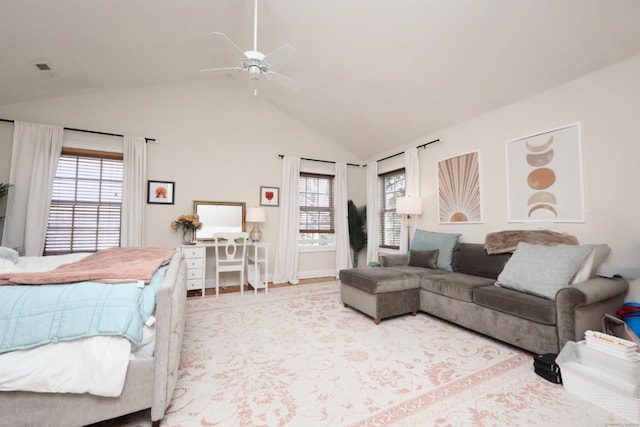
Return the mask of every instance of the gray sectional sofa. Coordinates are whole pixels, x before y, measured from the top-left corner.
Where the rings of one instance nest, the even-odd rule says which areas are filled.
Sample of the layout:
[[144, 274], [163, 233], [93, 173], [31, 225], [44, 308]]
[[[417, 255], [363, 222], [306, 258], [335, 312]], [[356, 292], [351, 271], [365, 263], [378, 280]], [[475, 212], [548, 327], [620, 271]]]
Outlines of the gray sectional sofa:
[[625, 279], [596, 277], [594, 273], [587, 280], [562, 287], [551, 299], [518, 290], [496, 286], [496, 281], [511, 257], [511, 253], [488, 255], [482, 244], [459, 243], [453, 252], [450, 272], [444, 269], [407, 265], [408, 258], [406, 254], [380, 256], [381, 268], [354, 268], [340, 271], [342, 301], [346, 307], [352, 307], [369, 315], [378, 323], [384, 318], [410, 313], [414, 315], [421, 311], [446, 320], [537, 354], [558, 353], [568, 340], [577, 341], [583, 339], [585, 330], [599, 330], [604, 313], [613, 313], [622, 306], [629, 286]]

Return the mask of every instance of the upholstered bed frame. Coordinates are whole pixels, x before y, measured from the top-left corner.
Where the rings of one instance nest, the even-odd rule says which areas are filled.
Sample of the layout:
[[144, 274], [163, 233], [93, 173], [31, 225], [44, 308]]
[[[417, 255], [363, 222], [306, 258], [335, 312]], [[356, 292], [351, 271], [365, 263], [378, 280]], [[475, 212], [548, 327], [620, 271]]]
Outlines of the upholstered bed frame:
[[0, 426], [81, 426], [117, 417], [145, 409], [151, 408], [151, 420], [154, 426], [158, 426], [171, 400], [176, 384], [185, 320], [186, 290], [186, 265], [182, 253], [176, 252], [173, 256], [165, 278], [159, 289], [156, 313], [156, 340], [154, 358], [130, 360], [123, 391], [118, 398], [104, 397], [87, 394], [15, 392], [0, 392]]

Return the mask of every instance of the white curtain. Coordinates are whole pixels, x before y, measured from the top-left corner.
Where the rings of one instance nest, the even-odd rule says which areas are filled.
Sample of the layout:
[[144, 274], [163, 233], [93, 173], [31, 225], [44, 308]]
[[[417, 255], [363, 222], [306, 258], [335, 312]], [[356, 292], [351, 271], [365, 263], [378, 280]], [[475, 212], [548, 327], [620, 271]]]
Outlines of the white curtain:
[[282, 179], [282, 197], [280, 210], [279, 239], [275, 257], [273, 276], [273, 283], [284, 283], [288, 282], [294, 284], [299, 283], [298, 276], [298, 261], [299, 257], [298, 246], [299, 224], [299, 193], [298, 186], [300, 174], [300, 158], [291, 156], [284, 156], [283, 160]]
[[367, 210], [366, 214], [367, 220], [367, 264], [371, 262], [378, 262], [379, 233], [378, 202], [378, 193], [377, 189], [378, 181], [378, 166], [377, 162], [372, 162], [367, 165], [366, 190]]
[[413, 148], [405, 151], [404, 155], [405, 161], [405, 196], [420, 197], [420, 174], [418, 152], [417, 148]]
[[62, 149], [64, 128], [60, 126], [56, 126], [21, 122], [15, 121], [14, 126], [13, 143], [10, 176], [10, 183], [14, 185], [10, 190], [8, 197], [5, 226], [2, 245], [22, 248], [25, 256], [39, 256], [43, 254], [53, 181]]
[[[405, 171], [405, 195], [412, 197], [420, 197], [420, 174], [418, 152], [417, 148], [407, 149], [404, 153]], [[405, 217], [403, 219], [403, 226], [401, 230], [400, 242], [400, 253], [408, 253], [409, 248], [407, 247], [409, 240], [407, 234], [410, 233], [410, 226], [415, 224], [415, 215], [410, 220]]]
[[145, 197], [146, 163], [146, 140], [142, 137], [124, 136], [123, 155], [123, 164], [124, 168], [123, 179], [121, 235], [121, 247], [140, 246], [144, 246], [144, 219]]
[[336, 194], [335, 222], [336, 240], [336, 277], [339, 277], [340, 270], [352, 267], [352, 260], [350, 254], [348, 215], [347, 176], [347, 167], [346, 163], [335, 163]]

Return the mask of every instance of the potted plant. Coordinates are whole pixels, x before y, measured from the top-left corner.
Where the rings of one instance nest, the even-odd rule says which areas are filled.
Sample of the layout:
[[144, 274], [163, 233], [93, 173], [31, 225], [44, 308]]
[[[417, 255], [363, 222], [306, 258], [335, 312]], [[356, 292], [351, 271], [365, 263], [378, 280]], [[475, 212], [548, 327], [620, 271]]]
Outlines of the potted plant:
[[352, 200], [348, 200], [348, 214], [349, 236], [350, 245], [353, 250], [353, 266], [358, 267], [358, 256], [360, 251], [365, 247], [367, 242], [366, 223], [366, 206], [357, 207]]

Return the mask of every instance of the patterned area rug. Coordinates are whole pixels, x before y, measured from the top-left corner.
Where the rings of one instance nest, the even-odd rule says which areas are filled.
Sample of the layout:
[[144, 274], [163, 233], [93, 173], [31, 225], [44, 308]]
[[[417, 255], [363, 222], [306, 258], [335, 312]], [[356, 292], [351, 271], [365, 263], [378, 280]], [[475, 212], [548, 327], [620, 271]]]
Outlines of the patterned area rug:
[[[564, 391], [562, 386], [551, 384], [534, 374], [530, 354], [424, 314], [402, 316], [385, 320], [376, 326], [372, 319], [341, 304], [338, 282], [271, 289], [268, 293], [223, 294], [217, 299], [213, 297], [188, 299], [188, 317], [177, 389], [162, 425], [171, 426], [552, 426], [580, 425], [585, 426], [622, 425], [627, 421]], [[149, 425], [147, 411], [122, 419], [122, 425]]]

